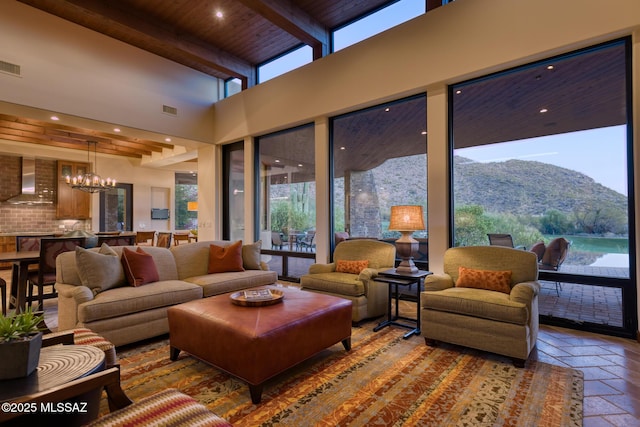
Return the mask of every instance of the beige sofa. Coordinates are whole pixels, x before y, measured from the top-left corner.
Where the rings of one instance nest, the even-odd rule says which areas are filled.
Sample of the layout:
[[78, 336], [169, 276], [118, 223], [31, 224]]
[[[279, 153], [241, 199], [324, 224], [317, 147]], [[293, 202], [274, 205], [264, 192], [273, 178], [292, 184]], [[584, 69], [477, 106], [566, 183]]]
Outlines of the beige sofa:
[[[121, 263], [107, 260], [95, 266], [90, 273], [94, 275], [95, 287], [83, 286], [74, 252], [64, 252], [56, 258], [56, 289], [58, 293], [58, 321], [59, 331], [82, 327], [91, 329], [117, 346], [168, 333], [167, 310], [170, 306], [200, 298], [277, 282], [277, 272], [269, 271], [266, 263], [259, 261], [260, 243], [246, 245], [242, 247], [244, 271], [208, 274], [209, 245], [227, 246], [233, 242], [226, 241], [207, 241], [165, 248], [146, 246], [142, 249], [153, 257], [160, 281], [136, 287], [127, 285]], [[121, 257], [123, 247], [111, 247]], [[95, 248], [88, 251], [99, 252], [101, 248]], [[109, 289], [102, 290], [98, 282]], [[111, 262], [107, 269], [107, 261]]]
[[[538, 274], [536, 254], [527, 251], [497, 246], [478, 246], [450, 248], [444, 253], [444, 274], [436, 274], [425, 277], [425, 290], [421, 294], [421, 333], [427, 342], [434, 341], [442, 341], [478, 349], [503, 355], [513, 358], [515, 366], [522, 366], [536, 344], [539, 324], [538, 297], [540, 286], [537, 280]], [[465, 287], [457, 287], [459, 280], [459, 270], [460, 266], [472, 269], [511, 272], [510, 284], [506, 285], [506, 289], [510, 288], [510, 293]]]
[[[312, 264], [307, 275], [302, 276], [300, 280], [301, 289], [336, 296], [352, 300], [352, 321], [357, 322], [361, 320], [387, 314], [388, 286], [384, 283], [375, 282], [374, 279], [379, 271], [383, 271], [394, 267], [396, 250], [394, 245], [376, 240], [364, 239], [341, 241], [335, 248], [332, 263], [326, 264]], [[358, 261], [361, 260], [368, 260], [368, 266], [358, 274], [336, 271], [338, 261]]]

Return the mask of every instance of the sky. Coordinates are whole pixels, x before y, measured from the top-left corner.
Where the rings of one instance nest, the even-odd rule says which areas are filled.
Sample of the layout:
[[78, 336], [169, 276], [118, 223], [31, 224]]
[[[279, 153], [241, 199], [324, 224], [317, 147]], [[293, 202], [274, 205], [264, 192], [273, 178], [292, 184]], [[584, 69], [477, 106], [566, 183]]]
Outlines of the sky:
[[[334, 51], [337, 51], [398, 25], [424, 13], [425, 9], [425, 0], [401, 0], [378, 12], [368, 16], [348, 26], [336, 31], [334, 35]], [[312, 61], [312, 48], [306, 45], [293, 52], [259, 68], [259, 81], [263, 82], [308, 63]]]
[[622, 194], [627, 196], [627, 180], [626, 125], [617, 126], [534, 138], [518, 141], [474, 147], [456, 150], [455, 154], [479, 162], [498, 162], [512, 159], [537, 161], [554, 165], [580, 172], [592, 178], [597, 182]]

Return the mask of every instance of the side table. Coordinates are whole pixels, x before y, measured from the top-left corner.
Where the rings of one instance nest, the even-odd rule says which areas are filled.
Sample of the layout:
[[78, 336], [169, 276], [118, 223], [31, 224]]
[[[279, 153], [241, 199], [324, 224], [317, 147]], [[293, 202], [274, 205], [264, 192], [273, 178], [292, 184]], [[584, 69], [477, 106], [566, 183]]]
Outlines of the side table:
[[[388, 308], [387, 319], [379, 323], [373, 330], [376, 332], [387, 326], [392, 325], [412, 329], [402, 337], [407, 339], [413, 335], [420, 335], [420, 294], [424, 278], [432, 273], [428, 271], [419, 270], [417, 273], [410, 274], [406, 274], [397, 273], [395, 268], [380, 272], [374, 281], [388, 284]], [[416, 318], [410, 318], [399, 316], [399, 297], [398, 286], [408, 286], [416, 284]], [[392, 299], [395, 299], [395, 314], [392, 313]], [[397, 322], [397, 320], [403, 320], [415, 323], [415, 325], [411, 324]], [[395, 294], [395, 298], [393, 298], [392, 286], [394, 288]]]
[[105, 362], [105, 355], [103, 351], [95, 347], [86, 345], [59, 345], [42, 348], [38, 367], [29, 377], [0, 381], [0, 402], [7, 402], [16, 403], [15, 408], [9, 407], [5, 410], [0, 411], [0, 424], [10, 420], [19, 425], [35, 422], [56, 420], [68, 425], [79, 425], [96, 418], [99, 411], [99, 402], [102, 389], [89, 393], [81, 400], [82, 404], [78, 411], [64, 412], [59, 410], [57, 402], [38, 402], [33, 398], [42, 392], [59, 388], [75, 380], [103, 370]]

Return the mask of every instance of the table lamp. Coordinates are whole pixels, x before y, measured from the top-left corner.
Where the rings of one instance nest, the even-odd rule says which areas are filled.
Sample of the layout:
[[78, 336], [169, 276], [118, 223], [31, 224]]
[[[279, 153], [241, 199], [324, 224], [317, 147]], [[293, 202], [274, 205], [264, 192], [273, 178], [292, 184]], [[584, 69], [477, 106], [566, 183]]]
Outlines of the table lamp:
[[401, 260], [400, 264], [396, 269], [396, 273], [407, 274], [414, 274], [419, 271], [413, 261], [413, 256], [417, 251], [420, 243], [412, 237], [412, 233], [417, 230], [425, 230], [423, 215], [423, 211], [422, 206], [416, 205], [391, 206], [391, 214], [389, 228], [390, 231], [400, 231], [402, 235], [395, 243], [397, 253]]

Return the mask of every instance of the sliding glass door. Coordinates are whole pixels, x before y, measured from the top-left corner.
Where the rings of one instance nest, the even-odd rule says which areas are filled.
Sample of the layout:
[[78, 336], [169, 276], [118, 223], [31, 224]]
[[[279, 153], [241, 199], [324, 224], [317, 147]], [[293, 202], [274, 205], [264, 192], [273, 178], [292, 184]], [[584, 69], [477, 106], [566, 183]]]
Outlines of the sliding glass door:
[[[540, 297], [540, 313], [542, 321], [615, 334], [631, 336], [637, 329], [634, 233], [632, 149], [629, 100], [630, 48], [628, 39], [613, 42], [455, 85], [450, 88], [452, 158], [453, 245], [487, 245], [489, 233], [511, 234], [515, 245], [528, 250], [536, 244], [547, 248], [547, 259], [541, 264], [540, 276], [543, 287]], [[563, 240], [569, 241], [568, 252], [559, 265], [549, 267], [549, 247]]]

